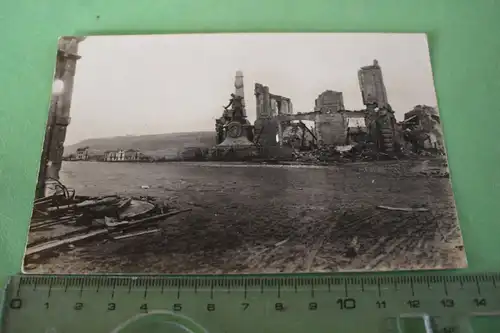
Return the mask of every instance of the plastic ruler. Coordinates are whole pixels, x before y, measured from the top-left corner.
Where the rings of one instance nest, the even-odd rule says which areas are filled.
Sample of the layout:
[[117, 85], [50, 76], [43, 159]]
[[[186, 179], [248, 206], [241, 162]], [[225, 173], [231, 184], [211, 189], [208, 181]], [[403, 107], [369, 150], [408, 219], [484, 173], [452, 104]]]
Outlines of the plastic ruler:
[[268, 333], [284, 332], [291, 333], [335, 333], [378, 332], [431, 333], [500, 332], [500, 284], [500, 274], [455, 275], [433, 274], [393, 275], [316, 275], [288, 276], [199, 276], [195, 277], [171, 276], [118, 277], [112, 276], [17, 276], [12, 278], [5, 292], [1, 331], [5, 333], [38, 332], [42, 333], [155, 332]]

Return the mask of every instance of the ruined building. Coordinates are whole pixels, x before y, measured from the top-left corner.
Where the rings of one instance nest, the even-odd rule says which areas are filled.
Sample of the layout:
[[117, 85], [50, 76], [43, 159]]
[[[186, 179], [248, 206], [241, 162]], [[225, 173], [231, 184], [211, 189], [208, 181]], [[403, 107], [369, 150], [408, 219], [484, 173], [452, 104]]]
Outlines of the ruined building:
[[62, 165], [64, 144], [67, 127], [70, 121], [70, 110], [76, 64], [77, 61], [80, 57], [77, 52], [79, 43], [83, 41], [86, 37], [63, 37], [59, 39], [55, 74], [54, 81], [61, 80], [63, 87], [62, 92], [52, 95], [46, 130], [36, 191], [36, 198], [43, 197], [45, 194], [47, 178], [59, 179], [59, 173]]
[[387, 94], [383, 79], [382, 71], [377, 60], [374, 60], [372, 65], [362, 67], [358, 72], [359, 83], [363, 102], [366, 107], [366, 117], [365, 121], [369, 132], [369, 136], [371, 141], [375, 142], [378, 150], [388, 153], [392, 153], [397, 147], [396, 119], [393, 111], [388, 102]]
[[314, 149], [317, 145], [316, 141], [316, 136], [314, 132], [314, 129], [310, 129], [304, 122], [300, 121], [293, 121], [283, 128], [282, 133], [282, 144], [292, 147], [295, 149]]
[[273, 115], [286, 114], [293, 114], [293, 106], [291, 101], [289, 98], [278, 95], [272, 94], [270, 94], [271, 110], [271, 114]]
[[[255, 87], [255, 93], [257, 106], [256, 109], [256, 119], [254, 127], [255, 135], [255, 142], [263, 147], [288, 146], [296, 148], [313, 148], [317, 142], [316, 136], [312, 129], [307, 126], [303, 121], [309, 121], [314, 120], [314, 116], [307, 114], [295, 114], [293, 108], [292, 102], [290, 98], [270, 93], [268, 87], [256, 82]], [[279, 154], [286, 154], [286, 152], [281, 150]]]
[[370, 110], [368, 111], [365, 119], [369, 132], [370, 141], [374, 142], [378, 151], [386, 153], [392, 153], [398, 149], [397, 142], [398, 135], [397, 130], [397, 124], [395, 116], [388, 103], [386, 107], [382, 107], [374, 111]]
[[328, 90], [319, 95], [315, 102], [315, 130], [319, 144], [334, 145], [339, 145], [368, 140], [374, 141], [379, 149], [388, 152], [394, 151], [395, 129], [395, 118], [388, 101], [381, 68], [375, 59], [372, 65], [361, 67], [358, 73], [361, 94], [367, 110], [357, 111], [345, 111], [342, 93]]
[[365, 66], [361, 68], [358, 72], [358, 76], [361, 93], [364, 105], [368, 106], [373, 105], [380, 107], [385, 107], [388, 103], [387, 95], [386, 90], [383, 79], [381, 67], [379, 65], [377, 60], [374, 60], [372, 66]]
[[[293, 112], [286, 113], [282, 111], [273, 112], [272, 107], [269, 112], [266, 108], [259, 107], [259, 103], [263, 103], [268, 99], [267, 95], [271, 99], [274, 95], [268, 93], [268, 88], [260, 84], [256, 84], [257, 108], [258, 116], [255, 126], [256, 131], [260, 128], [261, 124], [266, 124], [267, 132], [262, 130], [265, 139], [261, 141], [264, 146], [268, 142], [274, 145], [289, 145], [293, 141], [292, 146], [296, 147], [299, 141], [302, 148], [308, 148], [319, 145], [344, 145], [349, 141], [348, 137], [349, 133], [349, 119], [364, 119], [366, 113], [344, 110], [343, 96], [342, 92], [327, 90], [320, 94], [315, 101], [314, 112], [293, 114]], [[367, 130], [364, 126], [354, 128], [351, 133], [365, 131]], [[304, 122], [314, 123], [313, 128], [307, 127]], [[276, 141], [276, 134], [278, 137]]]
[[[343, 114], [344, 106], [342, 93], [330, 90], [328, 90], [319, 95], [315, 102], [314, 112], [294, 114], [292, 104], [289, 98], [273, 94], [269, 92], [269, 87], [256, 82], [255, 86], [256, 106], [256, 120], [254, 126], [256, 142], [263, 146], [272, 146], [288, 144], [293, 141], [293, 146], [297, 146], [297, 142], [300, 142], [302, 146], [313, 146], [319, 144], [344, 144], [346, 140], [347, 130], [347, 120]], [[305, 121], [314, 123], [314, 129], [307, 127], [304, 123]]]
[[333, 113], [338, 112], [344, 109], [343, 94], [340, 92], [330, 90], [326, 90], [318, 96], [318, 97], [315, 101], [315, 106], [314, 111], [325, 113]]
[[315, 130], [319, 145], [341, 145], [345, 144], [345, 142], [347, 131], [346, 124], [346, 120], [344, 116], [341, 112], [337, 112], [333, 113], [317, 113], [314, 118], [315, 124]]
[[434, 149], [444, 153], [444, 139], [440, 123], [440, 118], [436, 108], [424, 105], [418, 105], [404, 115], [404, 119], [401, 124], [403, 132], [407, 141], [411, 143], [413, 151], [418, 151], [421, 149]]
[[[381, 68], [375, 59], [372, 65], [359, 68], [358, 75], [361, 93], [366, 109], [358, 111], [350, 111], [345, 109], [342, 91], [325, 90], [315, 99], [313, 112], [304, 113], [295, 113], [290, 98], [271, 93], [269, 87], [259, 83], [255, 83], [254, 91], [256, 100], [256, 120], [252, 129], [254, 143], [262, 147], [291, 146], [295, 148], [312, 148], [323, 145], [343, 145], [370, 141], [375, 142], [378, 149], [387, 152], [394, 152], [397, 141], [396, 122], [393, 111], [388, 102], [387, 95], [383, 80]], [[226, 114], [218, 122], [218, 144], [226, 140], [229, 127], [227, 123], [232, 120], [230, 115]], [[307, 127], [306, 122], [312, 123], [315, 125]], [[241, 95], [241, 101], [243, 94], [242, 90], [236, 95]]]
[[[299, 141], [301, 146], [342, 145], [363, 141], [371, 141], [376, 143], [376, 147], [381, 151], [390, 152], [394, 151], [397, 139], [394, 113], [389, 104], [380, 66], [375, 59], [372, 65], [361, 67], [358, 74], [360, 89], [366, 109], [359, 111], [350, 111], [345, 109], [342, 92], [330, 90], [323, 91], [315, 100], [313, 112], [293, 114], [293, 110], [282, 108], [283, 101], [290, 101], [280, 96], [271, 94], [268, 87], [258, 83], [254, 85], [257, 102], [257, 119], [254, 126], [256, 139], [262, 146], [283, 145], [292, 145], [296, 147]], [[306, 121], [315, 123], [312, 129], [303, 124]]]
[[276, 138], [282, 130], [280, 127], [280, 123], [276, 117], [280, 115], [293, 115], [293, 106], [291, 101], [289, 98], [274, 94], [271, 94], [268, 87], [256, 82], [254, 90], [256, 101], [256, 120], [254, 124], [254, 133], [255, 141], [264, 146], [275, 146], [279, 143]]

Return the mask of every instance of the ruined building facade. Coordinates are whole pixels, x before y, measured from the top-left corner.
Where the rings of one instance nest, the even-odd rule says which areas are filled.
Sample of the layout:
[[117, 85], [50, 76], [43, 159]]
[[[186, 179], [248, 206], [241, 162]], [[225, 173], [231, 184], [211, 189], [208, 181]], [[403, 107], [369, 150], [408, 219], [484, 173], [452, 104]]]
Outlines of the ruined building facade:
[[[358, 111], [350, 111], [345, 109], [342, 91], [325, 90], [315, 99], [313, 111], [306, 113], [295, 113], [290, 98], [271, 93], [269, 87], [259, 83], [255, 83], [254, 92], [256, 100], [256, 120], [253, 127], [254, 142], [263, 147], [273, 147], [287, 145], [300, 146], [343, 145], [370, 140], [377, 143], [379, 148], [387, 152], [394, 150], [395, 136], [395, 120], [394, 113], [388, 102], [386, 90], [383, 80], [381, 67], [375, 59], [372, 65], [361, 67], [358, 72], [361, 93], [366, 109]], [[307, 127], [304, 122], [313, 123], [314, 126]]]
[[293, 105], [290, 98], [270, 93], [269, 89], [270, 88], [259, 83], [256, 83], [254, 89], [256, 101], [256, 120], [254, 124], [254, 137], [259, 144], [263, 146], [275, 146], [279, 143], [277, 139], [283, 131], [282, 124], [278, 121], [277, 117], [281, 115], [293, 115]]
[[444, 138], [441, 127], [439, 114], [436, 108], [425, 105], [417, 105], [409, 112], [405, 113], [403, 122], [402, 123], [402, 129], [407, 141], [413, 145], [412, 150], [424, 149], [435, 149], [444, 153], [445, 149], [444, 142]]
[[290, 98], [270, 93], [269, 88], [268, 87], [256, 82], [254, 91], [256, 99], [256, 119], [267, 118], [274, 117], [281, 114], [293, 114], [293, 106], [292, 102]]
[[358, 72], [358, 76], [361, 93], [364, 105], [373, 105], [375, 104], [379, 107], [383, 107], [387, 106], [388, 102], [386, 90], [383, 79], [381, 67], [379, 65], [377, 60], [374, 60], [372, 65], [362, 67]]
[[345, 140], [347, 132], [346, 124], [346, 120], [343, 114], [339, 112], [333, 113], [320, 113], [315, 115], [315, 130], [319, 145], [325, 144], [328, 145], [341, 145], [345, 144]]
[[344, 109], [344, 105], [343, 96], [342, 92], [327, 90], [322, 93], [316, 98], [315, 103], [314, 111], [324, 113], [333, 113], [338, 112]]

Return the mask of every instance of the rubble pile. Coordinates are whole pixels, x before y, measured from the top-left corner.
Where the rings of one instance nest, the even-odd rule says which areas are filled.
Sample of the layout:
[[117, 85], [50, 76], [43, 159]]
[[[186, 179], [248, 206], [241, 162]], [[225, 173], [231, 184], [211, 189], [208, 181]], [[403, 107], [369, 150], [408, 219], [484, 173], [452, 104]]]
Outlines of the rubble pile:
[[316, 149], [304, 151], [294, 149], [293, 158], [296, 162], [318, 164], [336, 162], [358, 162], [384, 160], [389, 160], [394, 159], [398, 160], [411, 159], [416, 159], [424, 157], [434, 157], [440, 155], [440, 154], [429, 151], [423, 150], [417, 153], [402, 147], [397, 153], [388, 154], [377, 150], [374, 144], [368, 143], [342, 146], [330, 145], [324, 145]]
[[376, 151], [369, 148], [358, 146], [346, 146], [324, 145], [317, 149], [308, 151], [300, 151], [296, 150], [294, 153], [294, 159], [297, 161], [306, 163], [310, 162], [315, 163], [342, 162], [363, 161], [376, 160], [381, 159], [386, 154], [374, 152]]
[[52, 195], [35, 200], [32, 219], [30, 226], [30, 238], [27, 246], [26, 257], [38, 256], [43, 253], [49, 253], [59, 248], [77, 243], [103, 238], [116, 241], [160, 232], [159, 223], [170, 217], [189, 211], [191, 209], [176, 209], [156, 200], [151, 197], [123, 197], [115, 195], [111, 196], [95, 197], [77, 196], [60, 184], [61, 191]]

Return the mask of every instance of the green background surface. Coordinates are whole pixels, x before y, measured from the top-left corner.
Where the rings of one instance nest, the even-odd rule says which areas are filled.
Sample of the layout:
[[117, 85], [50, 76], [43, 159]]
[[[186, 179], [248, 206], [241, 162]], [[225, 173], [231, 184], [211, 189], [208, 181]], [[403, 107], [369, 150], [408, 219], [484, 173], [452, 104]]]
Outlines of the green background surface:
[[469, 272], [500, 270], [500, 135], [500, 111], [498, 105], [500, 93], [500, 1], [434, 0], [404, 1], [400, 0], [298, 1], [284, 1], [250, 0], [244, 1], [144, 0], [140, 1], [100, 0], [53, 0], [49, 1], [3, 0], [0, 4], [0, 284], [4, 284], [6, 276], [20, 272], [48, 109], [58, 35], [65, 35], [216, 32], [428, 32], [439, 105], [443, 121], [454, 190], [469, 263]]

